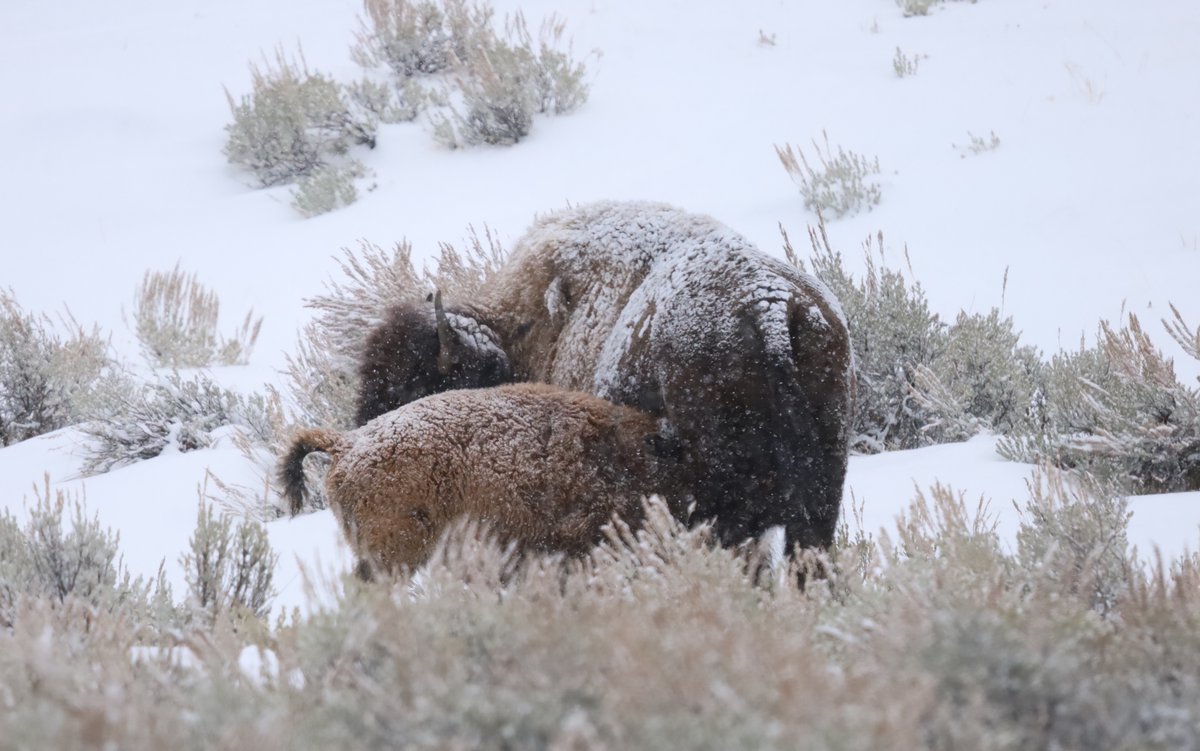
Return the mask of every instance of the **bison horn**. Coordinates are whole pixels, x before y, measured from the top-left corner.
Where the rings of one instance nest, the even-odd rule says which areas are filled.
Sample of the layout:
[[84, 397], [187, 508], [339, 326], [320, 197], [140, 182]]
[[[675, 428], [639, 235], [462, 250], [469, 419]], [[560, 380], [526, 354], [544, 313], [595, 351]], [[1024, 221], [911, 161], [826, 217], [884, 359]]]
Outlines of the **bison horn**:
[[451, 326], [443, 306], [440, 290], [436, 290], [433, 296], [437, 332], [439, 341], [438, 368], [443, 375], [447, 375], [460, 359], [460, 351], [463, 345], [457, 333]]

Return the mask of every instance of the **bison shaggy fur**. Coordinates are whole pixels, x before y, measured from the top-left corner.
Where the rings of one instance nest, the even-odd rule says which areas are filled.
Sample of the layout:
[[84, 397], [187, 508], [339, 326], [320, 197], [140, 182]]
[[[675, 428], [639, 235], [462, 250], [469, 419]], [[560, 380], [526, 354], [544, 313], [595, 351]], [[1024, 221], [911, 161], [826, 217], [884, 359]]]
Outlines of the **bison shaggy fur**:
[[400, 306], [371, 334], [361, 366], [360, 422], [394, 408], [412, 396], [460, 386], [485, 386], [509, 380], [544, 382], [638, 408], [663, 419], [681, 445], [694, 521], [713, 518], [720, 541], [733, 545], [783, 525], [789, 545], [828, 547], [836, 529], [847, 462], [852, 386], [852, 356], [847, 325], [834, 296], [821, 282], [791, 265], [758, 251], [749, 241], [713, 219], [656, 203], [605, 202], [567, 209], [540, 218], [518, 242], [499, 273], [477, 299], [452, 301], [451, 305]]
[[601, 539], [601, 527], [617, 515], [635, 526], [640, 521], [644, 496], [662, 491], [669, 500], [672, 471], [669, 442], [660, 435], [654, 416], [589, 395], [540, 384], [515, 384], [496, 388], [448, 391], [414, 401], [349, 432], [313, 428], [299, 433], [281, 464], [280, 475], [294, 514], [300, 509], [306, 493], [302, 461], [309, 452], [328, 452], [333, 460], [325, 478], [327, 499], [360, 563], [359, 573], [410, 571], [426, 562], [441, 534], [453, 521], [464, 517], [484, 523], [503, 542], [514, 542], [519, 550], [582, 555]]

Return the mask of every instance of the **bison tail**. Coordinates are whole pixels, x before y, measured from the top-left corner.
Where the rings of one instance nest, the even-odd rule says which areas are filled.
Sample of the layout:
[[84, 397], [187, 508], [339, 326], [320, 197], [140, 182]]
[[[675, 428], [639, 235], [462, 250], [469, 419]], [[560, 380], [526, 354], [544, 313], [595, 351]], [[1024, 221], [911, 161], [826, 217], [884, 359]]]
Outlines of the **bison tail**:
[[[792, 346], [790, 361], [777, 363], [777, 368], [768, 370], [775, 401], [798, 444], [785, 465], [806, 483], [806, 519], [804, 525], [786, 524], [788, 546], [798, 542], [805, 546], [827, 547], [831, 543], [839, 515], [847, 462], [849, 437], [853, 413], [853, 355], [847, 329], [839, 316], [830, 305], [797, 304], [791, 301], [788, 312], [789, 337]], [[780, 445], [777, 450], [788, 451], [791, 447]]]
[[283, 487], [283, 495], [289, 501], [291, 514], [296, 515], [301, 509], [307, 493], [303, 464], [303, 460], [309, 453], [316, 452], [335, 453], [342, 442], [342, 433], [334, 430], [322, 429], [306, 429], [297, 434], [279, 467], [279, 479]]

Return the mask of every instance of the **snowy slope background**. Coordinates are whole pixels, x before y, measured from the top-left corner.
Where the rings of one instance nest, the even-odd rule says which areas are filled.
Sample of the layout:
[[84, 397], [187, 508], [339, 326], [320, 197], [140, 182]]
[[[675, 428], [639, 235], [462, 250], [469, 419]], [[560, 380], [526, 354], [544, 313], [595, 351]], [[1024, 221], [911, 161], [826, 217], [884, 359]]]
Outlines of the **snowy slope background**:
[[[773, 153], [774, 144], [806, 145], [826, 131], [831, 143], [881, 160], [883, 198], [876, 210], [828, 223], [832, 242], [856, 269], [862, 238], [882, 229], [888, 258], [898, 263], [907, 248], [912, 269], [942, 319], [1001, 306], [1027, 342], [1048, 353], [1091, 337], [1099, 321], [1137, 312], [1169, 355], [1180, 353], [1155, 324], [1173, 301], [1188, 322], [1200, 320], [1200, 141], [1200, 9], [1190, 0], [1082, 0], [946, 3], [928, 17], [904, 18], [892, 0], [754, 0], [744, 3], [496, 0], [497, 16], [521, 8], [532, 21], [557, 12], [590, 72], [591, 98], [574, 115], [536, 120], [531, 136], [514, 147], [450, 151], [435, 143], [425, 122], [381, 127], [377, 149], [356, 155], [372, 170], [374, 187], [349, 208], [304, 220], [290, 206], [288, 188], [257, 189], [251, 176], [228, 165], [221, 151], [230, 115], [222, 85], [236, 97], [249, 91], [248, 63], [300, 43], [309, 67], [349, 81], [361, 74], [348, 55], [361, 6], [353, 0], [158, 3], [7, 0], [0, 9], [0, 63], [5, 106], [0, 133], [9, 148], [0, 185], [1, 287], [11, 288], [25, 310], [52, 313], [68, 308], [79, 322], [99, 324], [130, 361], [141, 357], [127, 318], [143, 272], [182, 266], [221, 297], [224, 330], [232, 330], [250, 307], [266, 321], [249, 365], [213, 371], [222, 383], [248, 391], [283, 382], [284, 358], [311, 312], [302, 303], [339, 274], [334, 258], [363, 239], [386, 246], [407, 237], [420, 260], [486, 223], [507, 247], [539, 212], [596, 199], [652, 199], [713, 215], [771, 253], [781, 253], [780, 223], [798, 240], [814, 220]], [[209, 471], [227, 483], [262, 484], [230, 439], [80, 480], [79, 432], [70, 429], [0, 450], [0, 502], [20, 515], [47, 473], [56, 487], [80, 490], [103, 523], [119, 530], [125, 561], [135, 573], [154, 574], [162, 560], [177, 593], [185, 591], [178, 559], [194, 526], [198, 490]], [[991, 437], [980, 436], [966, 443], [852, 459], [847, 490], [869, 531], [888, 525], [919, 488], [937, 481], [989, 502], [1010, 540], [1031, 467], [1000, 460]], [[326, 513], [269, 524], [272, 545], [281, 553], [276, 606], [301, 605], [300, 562], [338, 570], [349, 561], [331, 517]], [[1131, 543], [1175, 554], [1200, 542], [1200, 492], [1132, 499]], [[891, 66], [896, 50], [922, 57], [917, 75], [898, 79]], [[978, 155], [964, 153], [970, 134], [999, 136], [999, 149]], [[1178, 362], [1182, 379], [1200, 375], [1186, 358]]]

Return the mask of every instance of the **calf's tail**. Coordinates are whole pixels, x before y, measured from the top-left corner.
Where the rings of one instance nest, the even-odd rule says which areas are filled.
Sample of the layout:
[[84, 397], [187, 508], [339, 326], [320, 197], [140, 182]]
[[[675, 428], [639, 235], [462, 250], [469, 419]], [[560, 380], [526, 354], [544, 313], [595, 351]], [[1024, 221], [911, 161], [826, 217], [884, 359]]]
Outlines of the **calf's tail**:
[[341, 444], [343, 434], [338, 431], [327, 429], [306, 429], [297, 434], [279, 466], [279, 479], [283, 487], [283, 495], [289, 502], [292, 515], [296, 515], [301, 509], [307, 493], [303, 464], [303, 460], [309, 453], [316, 452], [335, 453]]

